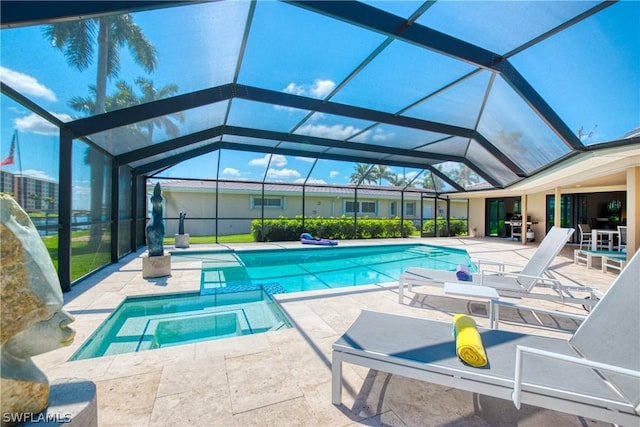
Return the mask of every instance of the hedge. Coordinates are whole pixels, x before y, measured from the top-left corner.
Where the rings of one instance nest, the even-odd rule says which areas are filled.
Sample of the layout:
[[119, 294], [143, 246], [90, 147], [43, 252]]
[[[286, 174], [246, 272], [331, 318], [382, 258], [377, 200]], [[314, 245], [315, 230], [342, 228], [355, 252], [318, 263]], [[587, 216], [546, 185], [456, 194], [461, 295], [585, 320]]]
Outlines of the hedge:
[[301, 216], [291, 219], [282, 216], [277, 219], [253, 220], [251, 226], [251, 232], [255, 240], [268, 242], [277, 241], [291, 241], [300, 239], [300, 234], [305, 232], [317, 237], [332, 239], [355, 239], [408, 237], [416, 231], [414, 224], [406, 219], [403, 226], [399, 217], [392, 218], [372, 219], [365, 217], [357, 219], [357, 230], [352, 217], [344, 215], [338, 218], [305, 218], [304, 224]]
[[[447, 224], [446, 219], [439, 217], [437, 219], [438, 235], [439, 237], [460, 236], [464, 236], [468, 234], [467, 224], [467, 220], [459, 219], [450, 219], [449, 224], [449, 229], [447, 232]], [[422, 230], [424, 234], [434, 234], [434, 219], [428, 219], [423, 224], [423, 230]]]

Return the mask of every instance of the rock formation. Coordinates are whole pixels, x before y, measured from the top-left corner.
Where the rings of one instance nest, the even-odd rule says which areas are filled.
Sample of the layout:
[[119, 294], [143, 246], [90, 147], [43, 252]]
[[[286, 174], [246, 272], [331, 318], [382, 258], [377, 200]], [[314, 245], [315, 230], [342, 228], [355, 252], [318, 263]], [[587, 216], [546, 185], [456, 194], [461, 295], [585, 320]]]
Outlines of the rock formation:
[[32, 361], [30, 357], [72, 344], [75, 333], [68, 325], [74, 319], [62, 309], [63, 299], [58, 276], [47, 250], [30, 218], [11, 196], [0, 192], [0, 301], [1, 305], [0, 316], [1, 355], [0, 374], [2, 425], [13, 424], [5, 420], [5, 414], [37, 414], [47, 407], [49, 399], [49, 383], [47, 377]]

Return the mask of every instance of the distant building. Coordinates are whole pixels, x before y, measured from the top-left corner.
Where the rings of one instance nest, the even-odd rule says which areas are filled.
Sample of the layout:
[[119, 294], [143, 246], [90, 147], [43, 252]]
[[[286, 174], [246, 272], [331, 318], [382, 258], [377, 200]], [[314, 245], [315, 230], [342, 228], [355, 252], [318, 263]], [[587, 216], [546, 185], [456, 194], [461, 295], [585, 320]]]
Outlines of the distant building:
[[14, 193], [14, 174], [0, 169], [0, 192], [7, 193], [13, 195]]
[[52, 180], [48, 180], [4, 171], [0, 171], [0, 191], [11, 194], [14, 198], [23, 208], [27, 212], [52, 212], [58, 210], [59, 192], [59, 184]]

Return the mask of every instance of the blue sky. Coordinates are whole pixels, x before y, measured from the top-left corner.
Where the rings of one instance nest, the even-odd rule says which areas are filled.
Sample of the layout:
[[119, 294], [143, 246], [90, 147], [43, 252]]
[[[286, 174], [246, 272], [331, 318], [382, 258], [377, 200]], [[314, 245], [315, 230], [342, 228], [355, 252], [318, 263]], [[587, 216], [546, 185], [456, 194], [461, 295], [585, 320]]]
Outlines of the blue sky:
[[[640, 17], [640, 2], [619, 2], [591, 19], [556, 35], [509, 59], [575, 133], [581, 126], [590, 136], [583, 141], [588, 144], [616, 139], [640, 125], [640, 41], [637, 22]], [[325, 98], [386, 38], [382, 35], [278, 2], [258, 3], [238, 79], [239, 83], [317, 98]], [[159, 52], [159, 67], [150, 77], [158, 87], [175, 82], [181, 94], [233, 82], [249, 3], [244, 1], [210, 3], [138, 13], [133, 17]], [[472, 66], [396, 40], [331, 100], [392, 113], [474, 69]], [[437, 2], [417, 21], [500, 53], [515, 48], [525, 39], [547, 31], [563, 20], [593, 6], [595, 2], [500, 2], [500, 9], [488, 2], [474, 2], [474, 14], [464, 13], [466, 2]], [[88, 86], [95, 82], [95, 64], [83, 73], [68, 66], [62, 53], [49, 45], [38, 26], [5, 30], [0, 33], [2, 80], [66, 122], [78, 115], [66, 105], [71, 96], [88, 96]], [[366, 121], [315, 114], [306, 123], [301, 123], [307, 112], [235, 99], [228, 120], [229, 125], [259, 127], [284, 133], [299, 125], [295, 133], [341, 139], [356, 135], [354, 141], [409, 148], [424, 142], [437, 141], [442, 135], [374, 125]], [[14, 128], [19, 130], [22, 171], [33, 175], [57, 180], [57, 130], [3, 95], [1, 101], [0, 158], [7, 156]], [[503, 128], [523, 130], [526, 146], [531, 148], [530, 168], [564, 153], [565, 148], [535, 115], [522, 116], [528, 106], [501, 80], [489, 99], [479, 129], [489, 137], [499, 135], [498, 120]], [[267, 168], [268, 158], [263, 153], [221, 152], [219, 177], [250, 180], [293, 181], [306, 179], [313, 164], [310, 159], [275, 155]], [[490, 74], [486, 72], [406, 112], [410, 116], [468, 127], [476, 123], [468, 118], [477, 112]], [[212, 153], [170, 168], [163, 176], [205, 178], [216, 177], [219, 153]], [[347, 184], [354, 164], [320, 160], [309, 177], [310, 182]], [[185, 113], [187, 120], [181, 134], [188, 134], [222, 122], [227, 104]], [[82, 166], [83, 146], [74, 150], [74, 196], [81, 198], [88, 187], [87, 169]], [[135, 78], [146, 75], [123, 48], [120, 78], [132, 83]], [[408, 18], [421, 2], [367, 2]], [[392, 168], [393, 172], [413, 177], [420, 171]], [[158, 131], [154, 143], [167, 138]], [[228, 137], [228, 141], [242, 143], [240, 138]], [[436, 153], [448, 147], [435, 144]], [[17, 171], [17, 162], [6, 170]]]

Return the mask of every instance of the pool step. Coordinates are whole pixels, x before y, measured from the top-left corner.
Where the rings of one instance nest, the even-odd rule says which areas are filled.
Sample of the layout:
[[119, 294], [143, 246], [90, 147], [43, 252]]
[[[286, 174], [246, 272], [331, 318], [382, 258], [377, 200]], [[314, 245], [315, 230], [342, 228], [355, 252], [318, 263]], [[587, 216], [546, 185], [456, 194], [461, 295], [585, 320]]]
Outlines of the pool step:
[[201, 295], [214, 294], [216, 290], [225, 288], [232, 284], [243, 283], [250, 283], [251, 281], [244, 267], [227, 267], [223, 268], [202, 268], [200, 290]]

